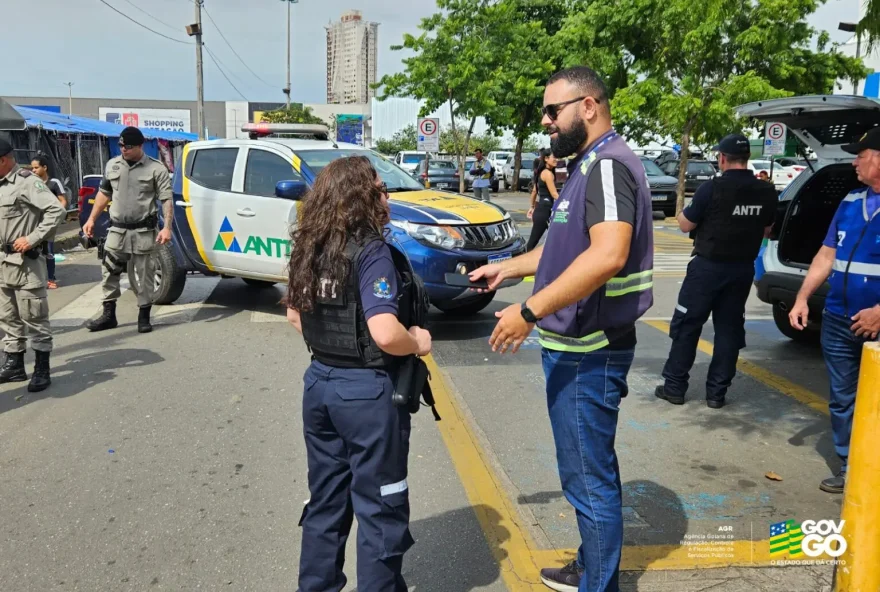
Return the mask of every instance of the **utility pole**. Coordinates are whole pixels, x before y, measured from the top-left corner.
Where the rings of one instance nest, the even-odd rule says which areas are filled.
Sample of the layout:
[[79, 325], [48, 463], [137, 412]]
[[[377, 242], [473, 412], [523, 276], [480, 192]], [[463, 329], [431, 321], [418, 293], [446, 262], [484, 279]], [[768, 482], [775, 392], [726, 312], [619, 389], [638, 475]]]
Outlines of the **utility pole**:
[[195, 23], [186, 27], [188, 35], [195, 37], [196, 44], [197, 76], [197, 115], [198, 135], [199, 139], [204, 140], [207, 136], [204, 111], [204, 88], [202, 43], [202, 31], [201, 11], [204, 0], [194, 0], [195, 8]]
[[68, 114], [73, 116], [72, 101], [72, 86], [75, 84], [72, 82], [66, 82], [68, 83], [64, 83], [69, 89], [69, 110]]
[[287, 82], [286, 86], [283, 90], [287, 97], [287, 109], [290, 110], [291, 98], [291, 5], [298, 2], [300, 0], [281, 0], [287, 3]]

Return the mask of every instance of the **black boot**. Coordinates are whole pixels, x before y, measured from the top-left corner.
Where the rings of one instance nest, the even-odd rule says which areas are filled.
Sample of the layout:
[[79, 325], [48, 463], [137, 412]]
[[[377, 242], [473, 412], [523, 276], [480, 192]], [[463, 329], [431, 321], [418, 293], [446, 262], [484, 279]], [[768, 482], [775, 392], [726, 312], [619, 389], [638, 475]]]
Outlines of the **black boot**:
[[0, 384], [11, 382], [22, 382], [28, 379], [25, 368], [24, 359], [24, 352], [15, 352], [13, 353], [7, 352], [4, 364], [0, 369]]
[[28, 387], [28, 392], [40, 392], [48, 388], [51, 384], [50, 373], [50, 352], [35, 350], [36, 360], [32, 377]]
[[87, 325], [88, 330], [93, 332], [106, 330], [116, 328], [118, 324], [116, 316], [116, 301], [103, 301], [103, 312], [101, 316], [89, 322]]
[[152, 331], [152, 326], [150, 320], [151, 306], [147, 306], [139, 308], [138, 327], [138, 333], [148, 333]]

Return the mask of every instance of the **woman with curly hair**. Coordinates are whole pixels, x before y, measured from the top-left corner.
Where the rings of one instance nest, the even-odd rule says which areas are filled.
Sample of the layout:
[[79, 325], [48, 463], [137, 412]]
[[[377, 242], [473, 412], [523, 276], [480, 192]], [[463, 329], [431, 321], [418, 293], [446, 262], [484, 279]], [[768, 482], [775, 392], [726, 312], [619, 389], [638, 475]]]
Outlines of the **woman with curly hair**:
[[407, 326], [408, 286], [401, 279], [383, 232], [390, 216], [387, 189], [367, 157], [353, 156], [334, 160], [319, 173], [313, 187], [303, 201], [300, 219], [293, 234], [286, 302], [289, 320], [302, 334], [314, 358], [304, 376], [303, 415], [310, 495], [300, 523], [303, 529], [299, 579], [300, 592], [340, 591], [348, 581], [343, 572], [345, 546], [355, 515], [358, 520], [357, 567], [358, 590], [362, 592], [402, 592], [408, 589], [401, 574], [403, 555], [414, 542], [409, 531], [409, 501], [407, 481], [407, 459], [409, 448], [410, 414], [405, 406], [395, 406], [392, 400], [397, 370], [408, 356], [429, 354], [432, 340], [427, 330]]

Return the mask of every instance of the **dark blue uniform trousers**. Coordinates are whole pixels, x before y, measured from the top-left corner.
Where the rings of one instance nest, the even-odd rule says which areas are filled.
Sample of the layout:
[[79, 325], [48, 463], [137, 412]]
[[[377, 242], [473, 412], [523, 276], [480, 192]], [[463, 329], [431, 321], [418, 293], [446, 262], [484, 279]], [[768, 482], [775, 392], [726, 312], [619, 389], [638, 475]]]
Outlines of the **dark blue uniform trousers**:
[[697, 348], [703, 326], [711, 315], [715, 332], [714, 352], [708, 371], [706, 386], [706, 399], [723, 400], [735, 374], [739, 350], [745, 347], [745, 306], [754, 278], [754, 263], [719, 263], [697, 256], [689, 264], [670, 326], [671, 350], [662, 375], [665, 380], [664, 389], [667, 394], [675, 396], [684, 396], [688, 388], [689, 373], [695, 360]]
[[409, 531], [409, 493], [406, 481], [411, 417], [407, 409], [392, 405], [392, 379], [385, 370], [333, 368], [314, 360], [304, 376], [303, 420], [308, 463], [308, 483], [311, 496], [302, 516], [302, 543], [298, 592], [339, 592], [347, 582], [343, 569], [346, 542], [355, 516], [358, 521], [357, 560], [357, 587], [359, 592], [405, 592], [407, 587], [401, 574], [403, 555], [414, 543]]

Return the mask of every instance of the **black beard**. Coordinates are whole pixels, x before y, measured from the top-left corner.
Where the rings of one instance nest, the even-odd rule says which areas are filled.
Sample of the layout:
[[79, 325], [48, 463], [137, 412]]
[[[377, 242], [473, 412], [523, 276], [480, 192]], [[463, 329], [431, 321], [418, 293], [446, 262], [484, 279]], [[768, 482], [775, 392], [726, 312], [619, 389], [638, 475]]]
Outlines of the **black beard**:
[[551, 150], [554, 156], [558, 158], [566, 158], [578, 152], [588, 139], [586, 128], [582, 119], [578, 116], [574, 120], [570, 129], [564, 131], [559, 129], [555, 140], [551, 139]]

